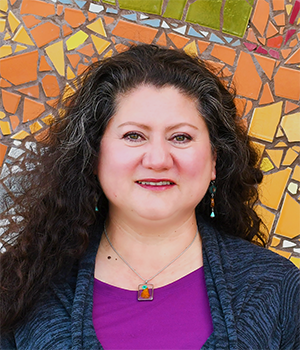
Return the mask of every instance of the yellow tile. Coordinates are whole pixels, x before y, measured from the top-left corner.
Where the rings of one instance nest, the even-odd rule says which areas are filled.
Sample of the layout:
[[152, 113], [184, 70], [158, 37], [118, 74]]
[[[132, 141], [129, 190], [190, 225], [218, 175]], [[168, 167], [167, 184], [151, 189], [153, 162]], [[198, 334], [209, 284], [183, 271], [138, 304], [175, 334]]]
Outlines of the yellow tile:
[[7, 30], [4, 37], [4, 40], [8, 40], [11, 39], [11, 36], [9, 32]]
[[293, 146], [292, 149], [298, 153], [300, 153], [300, 146]]
[[260, 167], [260, 168], [263, 172], [267, 172], [273, 169], [274, 167], [273, 165], [269, 159], [270, 158], [264, 157], [262, 160]]
[[260, 198], [262, 204], [273, 209], [277, 210], [285, 188], [286, 186], [292, 170], [290, 167], [272, 174], [266, 175], [264, 177], [261, 185], [259, 186]]
[[296, 265], [296, 268], [297, 266], [300, 270], [300, 258], [296, 257], [291, 257], [290, 260], [292, 262]]
[[300, 219], [299, 221], [300, 213], [300, 204], [295, 201], [289, 194], [286, 194], [277, 225], [275, 229], [275, 233], [282, 236], [289, 238], [293, 238], [300, 234]]
[[46, 48], [45, 50], [48, 56], [52, 62], [57, 71], [61, 76], [65, 76], [65, 61], [64, 56], [63, 41], [59, 41], [59, 42], [53, 44], [47, 47]]
[[8, 21], [12, 32], [13, 34], [17, 28], [20, 24], [21, 23], [18, 19], [14, 14], [12, 11], [9, 11], [8, 17]]
[[113, 53], [113, 50], [109, 50], [103, 57], [104, 58], [111, 57]]
[[265, 145], [254, 141], [251, 141], [251, 145], [255, 148], [258, 153], [259, 157], [259, 162], [261, 158], [265, 148]]
[[11, 133], [10, 123], [8, 122], [0, 121], [0, 128], [3, 135], [10, 135]]
[[297, 194], [298, 189], [298, 185], [296, 183], [292, 182], [290, 182], [290, 185], [289, 183], [287, 190], [288, 188], [288, 191], [292, 194]]
[[29, 133], [23, 130], [21, 130], [11, 137], [12, 139], [21, 140], [25, 138], [30, 135]]
[[300, 166], [298, 165], [296, 165], [293, 172], [292, 179], [297, 181], [300, 182]]
[[49, 114], [50, 115], [43, 117], [45, 118], [40, 119], [47, 125], [51, 125], [52, 123], [53, 121], [54, 123], [55, 117], [54, 119], [53, 115]]
[[26, 31], [23, 26], [21, 26], [12, 39], [12, 40], [22, 44], [33, 46], [35, 46], [35, 44], [34, 44]]
[[255, 207], [255, 211], [257, 214], [262, 220], [267, 227], [268, 231], [270, 232], [272, 228], [274, 222], [275, 216], [275, 214], [274, 214], [265, 208], [260, 205], [256, 205]]
[[274, 137], [281, 115], [282, 107], [283, 103], [282, 101], [272, 104], [262, 107], [255, 108], [249, 129], [249, 135], [268, 142], [273, 142]]
[[273, 236], [272, 239], [272, 241], [270, 246], [274, 247], [278, 246], [279, 242], [280, 244], [281, 239], [275, 236]]
[[293, 163], [296, 158], [298, 157], [298, 153], [291, 149], [291, 148], [289, 149], [288, 149], [284, 159], [282, 163], [282, 165], [287, 166]]
[[276, 137], [279, 137], [284, 136], [284, 135], [280, 127], [279, 127], [276, 134]]
[[281, 123], [281, 125], [287, 137], [289, 142], [295, 142], [300, 141], [300, 112], [292, 114], [283, 116]]
[[289, 16], [293, 7], [293, 5], [291, 4], [287, 4], [286, 7], [286, 11]]
[[92, 34], [91, 37], [95, 47], [99, 55], [100, 54], [110, 45], [110, 42], [107, 41], [96, 36]]
[[0, 119], [1, 119], [5, 118], [6, 114], [2, 111], [0, 111]]
[[269, 156], [276, 167], [278, 168], [280, 167], [280, 163], [283, 155], [283, 150], [266, 150], [266, 152]]
[[269, 247], [269, 251], [270, 250], [288, 259], [290, 259], [288, 258], [292, 255], [290, 254], [292, 253], [284, 251], [276, 249], [272, 247]]
[[17, 44], [15, 49], [15, 53], [23, 50], [27, 49], [27, 47], [20, 44]]
[[7, 0], [0, 0], [0, 10], [4, 12], [7, 12], [8, 8], [8, 4]]
[[75, 75], [69, 65], [67, 68], [66, 75], [68, 80], [76, 78], [75, 77]]
[[84, 32], [81, 30], [80, 30], [69, 38], [66, 42], [67, 48], [67, 50], [72, 50], [76, 48], [85, 42], [88, 37], [88, 35]]
[[94, 22], [86, 26], [89, 29], [96, 33], [101, 35], [105, 37], [107, 37], [107, 35], [102, 22], [101, 17]]
[[297, 23], [298, 26], [300, 23], [300, 18], [299, 16]]
[[42, 129], [42, 125], [37, 121], [38, 122], [35, 122], [29, 126], [30, 130], [32, 134], [35, 133], [41, 129]]
[[278, 147], [287, 147], [287, 144], [285, 142], [281, 141], [279, 142], [275, 145], [276, 149]]
[[193, 42], [187, 45], [184, 49], [184, 50], [188, 55], [193, 56], [198, 56], [198, 54], [196, 44], [194, 40]]
[[0, 58], [7, 56], [12, 54], [12, 49], [11, 45], [4, 45], [0, 47]]
[[6, 23], [6, 20], [4, 19], [0, 19], [0, 32], [4, 32]]

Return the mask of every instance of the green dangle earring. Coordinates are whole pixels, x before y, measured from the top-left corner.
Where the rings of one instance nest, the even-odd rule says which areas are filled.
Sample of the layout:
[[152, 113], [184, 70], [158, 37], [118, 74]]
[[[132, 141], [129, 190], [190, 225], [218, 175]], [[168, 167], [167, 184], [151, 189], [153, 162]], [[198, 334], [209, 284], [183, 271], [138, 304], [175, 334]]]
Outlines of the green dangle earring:
[[211, 205], [211, 212], [210, 216], [211, 218], [215, 218], [215, 214], [214, 210], [215, 204], [214, 198], [216, 191], [217, 187], [215, 185], [215, 181], [211, 181], [211, 183], [209, 187], [209, 191], [211, 195], [211, 202], [210, 207]]

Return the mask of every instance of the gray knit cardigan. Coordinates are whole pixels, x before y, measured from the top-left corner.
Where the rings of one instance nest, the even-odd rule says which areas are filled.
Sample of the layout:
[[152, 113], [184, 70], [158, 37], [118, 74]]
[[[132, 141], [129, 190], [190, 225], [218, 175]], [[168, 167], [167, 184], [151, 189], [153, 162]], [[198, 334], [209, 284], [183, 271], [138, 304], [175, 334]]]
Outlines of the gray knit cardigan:
[[[214, 331], [201, 349], [232, 350], [240, 349], [257, 350], [300, 350], [300, 274], [298, 269], [288, 260], [268, 250], [254, 245], [244, 240], [221, 234], [207, 224], [201, 222], [199, 228], [203, 243], [204, 272], [213, 322]], [[63, 283], [54, 285], [44, 298], [39, 301], [24, 324], [18, 327], [13, 334], [3, 336], [1, 342], [1, 350], [19, 349], [26, 350], [98, 350], [103, 349], [96, 336], [92, 321], [93, 297], [94, 265], [97, 250], [102, 229], [101, 224], [95, 231], [86, 254], [81, 260], [76, 268], [76, 276]]]

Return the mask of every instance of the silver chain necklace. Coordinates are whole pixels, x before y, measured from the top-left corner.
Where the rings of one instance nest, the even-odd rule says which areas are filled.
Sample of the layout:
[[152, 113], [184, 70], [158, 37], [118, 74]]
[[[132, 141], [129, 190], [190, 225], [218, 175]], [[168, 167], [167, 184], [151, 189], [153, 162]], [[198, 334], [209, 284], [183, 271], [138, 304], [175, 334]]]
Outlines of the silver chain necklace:
[[106, 225], [104, 225], [104, 232], [107, 240], [110, 246], [120, 259], [137, 275], [140, 279], [144, 281], [144, 284], [139, 284], [138, 287], [138, 300], [140, 301], [149, 300], [153, 300], [153, 297], [154, 285], [152, 284], [147, 283], [157, 276], [178, 259], [191, 247], [197, 237], [198, 231], [196, 233], [193, 239], [189, 245], [176, 257], [169, 263], [165, 266], [149, 279], [145, 279], [126, 261], [116, 250], [112, 244], [108, 236], [106, 228]]

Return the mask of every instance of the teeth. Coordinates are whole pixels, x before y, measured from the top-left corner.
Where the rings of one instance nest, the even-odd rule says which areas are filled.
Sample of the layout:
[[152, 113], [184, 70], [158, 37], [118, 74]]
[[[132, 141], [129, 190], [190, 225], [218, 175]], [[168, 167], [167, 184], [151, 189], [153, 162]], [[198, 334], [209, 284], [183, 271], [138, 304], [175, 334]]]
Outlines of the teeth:
[[156, 186], [161, 186], [170, 185], [174, 183], [169, 181], [151, 182], [143, 181], [142, 181], [138, 181], [139, 184], [147, 185]]

